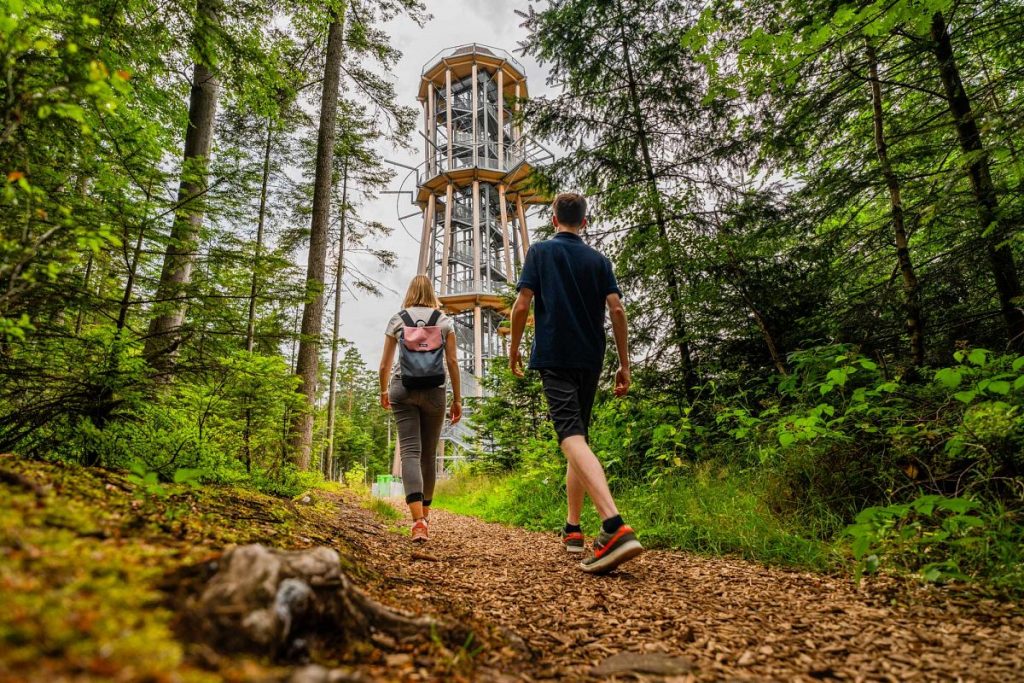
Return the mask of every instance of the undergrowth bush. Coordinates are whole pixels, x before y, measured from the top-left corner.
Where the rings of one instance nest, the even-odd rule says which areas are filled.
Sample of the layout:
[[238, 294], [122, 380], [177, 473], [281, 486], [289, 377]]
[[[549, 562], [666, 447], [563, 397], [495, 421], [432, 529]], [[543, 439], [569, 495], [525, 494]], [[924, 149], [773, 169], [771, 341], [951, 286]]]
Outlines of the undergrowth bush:
[[[697, 388], [690, 403], [655, 386], [640, 386], [623, 400], [599, 393], [590, 434], [590, 445], [603, 463], [618, 502], [650, 542], [708, 552], [734, 552], [768, 561], [820, 567], [850, 551], [849, 545], [877, 521], [869, 555], [879, 558], [879, 569], [922, 571], [927, 578], [957, 576], [1024, 586], [1009, 548], [1020, 535], [1020, 514], [1024, 507], [1024, 356], [997, 355], [982, 349], [960, 350], [951, 367], [904, 372], [862, 355], [850, 345], [831, 345], [790, 354], [788, 374], [726, 391], [712, 380]], [[495, 430], [473, 467], [475, 472], [503, 476], [475, 482], [485, 491], [474, 493], [469, 485], [453, 484], [454, 505], [501, 521], [552, 529], [564, 522], [564, 461], [551, 434], [537, 431], [526, 437], [522, 428], [506, 440]], [[971, 501], [966, 517], [969, 532], [925, 531], [931, 525], [949, 524], [947, 503], [935, 501]], [[537, 416], [507, 407], [500, 381], [494, 390], [492, 420], [501, 418], [500, 405], [523, 425]], [[910, 534], [898, 550], [892, 534]], [[822, 549], [833, 541], [839, 544], [837, 554]], [[520, 395], [530, 386], [528, 380], [518, 380]], [[928, 541], [910, 542], [915, 532]], [[517, 405], [533, 405], [520, 396]], [[477, 429], [489, 429], [484, 419]]]

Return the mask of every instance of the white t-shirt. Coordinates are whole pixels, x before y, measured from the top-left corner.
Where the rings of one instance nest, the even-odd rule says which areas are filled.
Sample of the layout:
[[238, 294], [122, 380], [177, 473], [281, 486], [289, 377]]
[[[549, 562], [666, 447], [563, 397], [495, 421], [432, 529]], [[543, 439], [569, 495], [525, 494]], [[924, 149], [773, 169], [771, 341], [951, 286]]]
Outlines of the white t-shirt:
[[[454, 323], [450, 317], [442, 313], [435, 324], [440, 327], [445, 344], [454, 344], [455, 340], [449, 337], [455, 332]], [[436, 309], [423, 306], [413, 306], [406, 310], [414, 322], [422, 322], [426, 324]], [[385, 330], [385, 334], [399, 339], [399, 333], [405, 324], [399, 312], [390, 319]], [[401, 377], [400, 365], [396, 360], [393, 370], [393, 377]]]

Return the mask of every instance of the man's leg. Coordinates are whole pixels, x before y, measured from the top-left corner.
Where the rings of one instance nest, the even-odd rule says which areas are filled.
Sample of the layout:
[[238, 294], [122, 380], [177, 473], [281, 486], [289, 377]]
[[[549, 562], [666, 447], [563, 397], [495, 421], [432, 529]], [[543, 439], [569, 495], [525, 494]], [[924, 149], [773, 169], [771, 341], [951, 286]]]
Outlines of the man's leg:
[[[604, 520], [617, 516], [618, 512], [607, 483], [603, 467], [588, 445], [583, 435], [570, 435], [563, 439], [560, 446], [571, 470], [570, 479], [575, 478], [590, 497], [598, 511], [600, 518]], [[579, 505], [576, 519], [578, 520], [579, 510], [582, 506], [582, 491], [579, 495]], [[572, 496], [570, 492], [570, 516], [572, 513]]]
[[576, 474], [570, 461], [567, 461], [566, 483], [568, 506], [567, 521], [569, 525], [578, 526], [580, 522], [581, 513], [584, 500], [585, 489], [579, 476]]
[[574, 480], [592, 499], [602, 520], [602, 531], [594, 541], [592, 554], [580, 563], [581, 568], [588, 573], [605, 573], [643, 552], [643, 548], [632, 529], [623, 523], [609, 489], [603, 467], [587, 443], [589, 420], [599, 373], [586, 371], [546, 369], [541, 372], [543, 384], [555, 430], [559, 437], [561, 449], [568, 462], [567, 489], [570, 480]]

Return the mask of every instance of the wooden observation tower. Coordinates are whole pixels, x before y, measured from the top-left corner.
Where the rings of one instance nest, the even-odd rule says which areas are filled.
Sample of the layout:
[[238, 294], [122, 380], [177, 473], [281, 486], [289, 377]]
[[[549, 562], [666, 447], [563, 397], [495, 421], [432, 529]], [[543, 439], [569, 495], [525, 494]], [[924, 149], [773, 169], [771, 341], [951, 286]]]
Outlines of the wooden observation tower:
[[424, 213], [417, 271], [431, 277], [445, 310], [454, 319], [465, 396], [482, 396], [480, 381], [490, 358], [503, 352], [499, 326], [509, 312], [502, 296], [515, 281], [530, 243], [526, 214], [530, 207], [547, 200], [535, 192], [529, 181], [533, 166], [551, 160], [549, 152], [523, 134], [516, 115], [528, 94], [524, 67], [504, 50], [472, 43], [440, 51], [423, 69], [419, 93], [424, 115], [425, 160], [414, 200]]

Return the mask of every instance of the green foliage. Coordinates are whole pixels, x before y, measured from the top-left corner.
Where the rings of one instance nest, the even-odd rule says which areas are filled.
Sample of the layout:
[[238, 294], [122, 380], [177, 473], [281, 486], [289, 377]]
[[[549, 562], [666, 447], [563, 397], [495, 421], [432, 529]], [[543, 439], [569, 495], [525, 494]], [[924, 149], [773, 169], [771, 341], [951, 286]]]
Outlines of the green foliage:
[[968, 498], [951, 498], [935, 495], [922, 495], [906, 503], [866, 508], [858, 514], [855, 523], [847, 527], [844, 534], [850, 538], [850, 549], [856, 564], [856, 575], [888, 569], [915, 571], [926, 581], [936, 583], [985, 579], [995, 587], [1018, 591], [1024, 589], [1023, 552], [1024, 531], [1019, 521], [1004, 511], [987, 509], [981, 504]]
[[[619, 506], [648, 542], [706, 552], [726, 552], [771, 562], [816, 567], [832, 566], [834, 559], [826, 548], [834, 542], [841, 553], [849, 541], [862, 572], [868, 555], [886, 556], [889, 568], [924, 572], [934, 579], [951, 577], [955, 565], [962, 576], [1011, 589], [1016, 580], [1007, 543], [1020, 532], [1022, 425], [1023, 392], [1017, 380], [1024, 369], [1024, 358], [974, 349], [958, 352], [956, 365], [909, 377], [892, 376], [887, 368], [846, 344], [811, 348], [789, 355], [791, 372], [755, 393], [725, 394], [714, 381], [698, 388], [696, 402], [680, 405], [656, 387], [641, 386], [628, 398], [616, 399], [602, 392], [594, 410], [589, 443], [604, 465]], [[466, 477], [447, 485], [438, 496], [439, 504], [492, 519], [542, 529], [558, 528], [564, 514], [564, 461], [553, 438], [543, 433], [521, 436], [507, 445], [517, 458], [512, 468], [495, 467], [494, 455], [483, 452]], [[482, 400], [480, 410], [496, 422], [513, 388], [496, 372], [494, 397]], [[952, 512], [968, 495], [972, 501], [963, 513], [983, 520], [983, 528], [960, 518], [929, 517], [911, 525], [904, 516]], [[518, 391], [541, 392], [529, 374]], [[952, 542], [957, 534], [986, 539], [983, 547], [972, 540]], [[894, 528], [906, 545], [892, 547]], [[974, 554], [969, 562], [959, 554], [961, 545]], [[853, 521], [856, 538], [842, 529]], [[472, 478], [498, 471], [501, 478]], [[903, 528], [920, 530], [918, 541]], [[597, 524], [588, 508], [588, 523]], [[965, 402], [964, 390], [975, 394]]]

